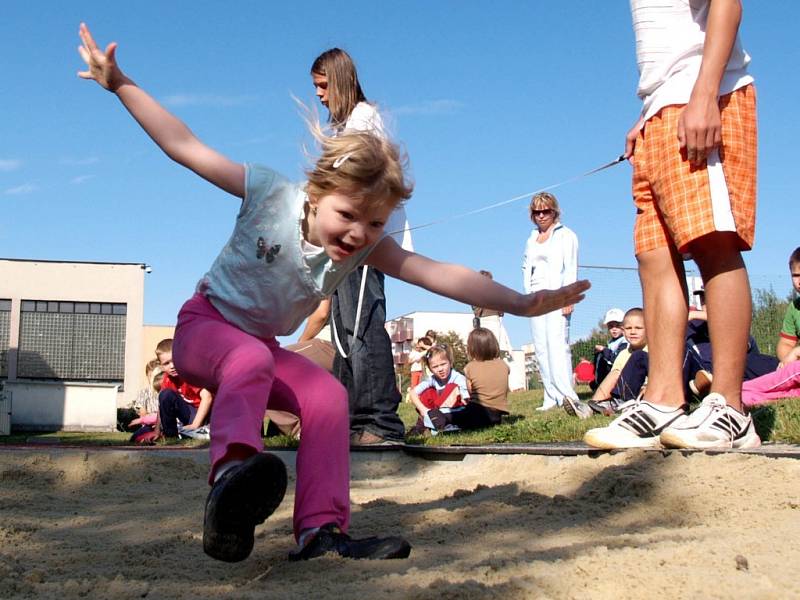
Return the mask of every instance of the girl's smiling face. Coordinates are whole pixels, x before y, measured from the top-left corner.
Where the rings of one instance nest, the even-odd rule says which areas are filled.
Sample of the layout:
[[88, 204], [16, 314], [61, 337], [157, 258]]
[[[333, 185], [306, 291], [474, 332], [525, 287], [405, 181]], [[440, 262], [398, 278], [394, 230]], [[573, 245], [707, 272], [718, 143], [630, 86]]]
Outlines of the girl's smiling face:
[[357, 200], [340, 193], [333, 193], [323, 196], [318, 200], [310, 199], [311, 213], [307, 216], [308, 230], [307, 241], [323, 248], [328, 256], [335, 262], [343, 261], [362, 249], [378, 241], [383, 233], [385, 224], [393, 208], [386, 203]]

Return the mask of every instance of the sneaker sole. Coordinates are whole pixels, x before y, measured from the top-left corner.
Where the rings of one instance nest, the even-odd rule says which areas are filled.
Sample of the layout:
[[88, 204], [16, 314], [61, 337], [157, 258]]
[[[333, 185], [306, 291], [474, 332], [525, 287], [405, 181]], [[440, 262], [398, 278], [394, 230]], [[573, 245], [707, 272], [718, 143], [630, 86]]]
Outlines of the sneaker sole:
[[562, 406], [565, 412], [570, 415], [574, 417], [579, 416], [575, 408], [572, 403], [571, 399], [565, 397]]
[[667, 448], [682, 449], [753, 449], [761, 446], [761, 438], [756, 434], [748, 435], [738, 440], [734, 440], [733, 444], [727, 440], [720, 440], [698, 441], [691, 442], [683, 439], [678, 435], [672, 432], [666, 431], [661, 434], [660, 439], [661, 444]]
[[642, 448], [656, 448], [660, 446], [659, 437], [657, 436], [645, 438], [636, 437], [626, 438], [612, 439], [607, 435], [595, 432], [598, 430], [588, 430], [584, 436], [584, 442], [588, 445], [598, 449], [608, 450]]
[[215, 495], [213, 487], [207, 499], [204, 523], [203, 545], [205, 553], [213, 558], [227, 562], [238, 562], [248, 557], [252, 551], [254, 543], [254, 527], [265, 521], [279, 506], [285, 494], [287, 483], [287, 473], [284, 463], [276, 456], [266, 453], [260, 453], [248, 459], [227, 479], [223, 488]]

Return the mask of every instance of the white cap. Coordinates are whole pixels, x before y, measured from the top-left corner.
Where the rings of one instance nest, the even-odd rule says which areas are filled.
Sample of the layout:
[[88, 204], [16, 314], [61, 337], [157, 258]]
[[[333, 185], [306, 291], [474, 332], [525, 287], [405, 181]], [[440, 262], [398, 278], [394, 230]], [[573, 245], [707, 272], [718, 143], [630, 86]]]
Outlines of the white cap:
[[603, 323], [607, 325], [610, 322], [617, 322], [621, 323], [624, 318], [624, 313], [621, 309], [617, 308], [612, 308], [607, 311], [605, 315]]

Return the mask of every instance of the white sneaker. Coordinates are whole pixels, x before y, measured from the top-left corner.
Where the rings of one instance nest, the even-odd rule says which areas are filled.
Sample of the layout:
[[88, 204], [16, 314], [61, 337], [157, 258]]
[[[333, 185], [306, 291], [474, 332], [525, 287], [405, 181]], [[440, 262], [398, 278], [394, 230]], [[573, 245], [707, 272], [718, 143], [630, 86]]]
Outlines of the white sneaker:
[[578, 399], [568, 397], [564, 397], [562, 406], [567, 414], [583, 419], [586, 419], [592, 416], [593, 412], [591, 408], [585, 403]]
[[638, 399], [627, 402], [619, 407], [621, 414], [607, 426], [588, 430], [584, 437], [585, 443], [596, 448], [607, 449], [638, 448], [657, 447], [659, 443], [659, 434], [666, 428], [686, 416], [686, 405], [675, 408], [655, 405], [643, 400]]
[[710, 393], [702, 402], [700, 406], [683, 421], [665, 429], [660, 436], [661, 443], [665, 446], [675, 448], [755, 448], [761, 445], [761, 441], [756, 431], [750, 415], [745, 415], [728, 405], [724, 397], [717, 393]]

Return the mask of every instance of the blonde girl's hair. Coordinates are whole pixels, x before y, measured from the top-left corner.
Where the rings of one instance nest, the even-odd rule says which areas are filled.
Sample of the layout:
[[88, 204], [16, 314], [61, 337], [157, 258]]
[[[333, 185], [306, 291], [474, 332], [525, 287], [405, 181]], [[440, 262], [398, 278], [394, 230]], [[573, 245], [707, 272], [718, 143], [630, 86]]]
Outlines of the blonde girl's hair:
[[359, 81], [355, 64], [347, 52], [338, 48], [332, 48], [317, 56], [311, 68], [311, 73], [326, 76], [328, 83], [328, 98], [329, 122], [335, 127], [343, 127], [355, 107], [358, 103], [367, 101]]
[[151, 381], [151, 387], [153, 391], [157, 394], [161, 391], [162, 383], [166, 373], [161, 367], [159, 367], [153, 371]]
[[410, 197], [413, 191], [413, 183], [405, 176], [408, 164], [407, 156], [390, 140], [366, 131], [345, 130], [342, 134], [334, 137], [325, 135], [316, 119], [307, 115], [306, 120], [312, 134], [318, 142], [321, 152], [313, 167], [306, 170], [307, 182], [306, 191], [310, 199], [318, 200], [325, 195], [333, 193], [343, 193], [356, 200], [387, 205], [393, 209], [399, 204]]
[[487, 361], [499, 358], [500, 354], [499, 344], [493, 332], [487, 328], [479, 327], [472, 330], [468, 336], [467, 345], [467, 351], [470, 358], [477, 361]]
[[452, 369], [453, 361], [453, 357], [451, 349], [447, 344], [437, 343], [430, 347], [425, 355], [424, 359], [427, 366], [430, 367], [430, 362], [434, 357], [443, 356], [448, 360]]
[[533, 210], [540, 210], [543, 208], [548, 208], [554, 210], [554, 222], [559, 222], [561, 213], [558, 202], [555, 196], [548, 192], [538, 192], [532, 198], [529, 207], [529, 217], [531, 221], [534, 221]]

